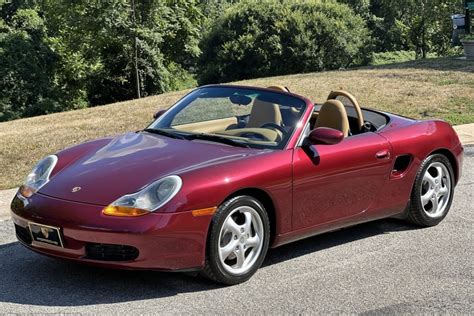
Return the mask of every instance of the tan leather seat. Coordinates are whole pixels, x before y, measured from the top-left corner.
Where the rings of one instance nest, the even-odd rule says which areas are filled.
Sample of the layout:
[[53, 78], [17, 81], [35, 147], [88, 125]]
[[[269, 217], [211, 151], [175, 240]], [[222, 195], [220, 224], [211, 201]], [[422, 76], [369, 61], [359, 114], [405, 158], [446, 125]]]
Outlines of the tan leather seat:
[[[254, 102], [250, 115], [248, 124], [245, 126], [248, 128], [257, 128], [261, 126], [266, 123], [274, 123], [281, 126], [282, 118], [281, 113], [278, 105], [270, 103], [257, 99]], [[266, 88], [275, 91], [290, 92], [286, 87], [279, 85], [274, 85]]]
[[349, 123], [347, 113], [344, 106], [340, 101], [336, 100], [327, 100], [322, 106], [320, 110], [315, 124], [315, 128], [320, 127], [326, 127], [336, 129], [341, 131], [344, 135], [344, 137], [348, 137], [349, 127]]
[[248, 128], [257, 128], [261, 127], [264, 123], [274, 123], [281, 126], [282, 118], [281, 113], [278, 105], [276, 104], [263, 101], [257, 98], [255, 100], [251, 110], [248, 123], [246, 126]]

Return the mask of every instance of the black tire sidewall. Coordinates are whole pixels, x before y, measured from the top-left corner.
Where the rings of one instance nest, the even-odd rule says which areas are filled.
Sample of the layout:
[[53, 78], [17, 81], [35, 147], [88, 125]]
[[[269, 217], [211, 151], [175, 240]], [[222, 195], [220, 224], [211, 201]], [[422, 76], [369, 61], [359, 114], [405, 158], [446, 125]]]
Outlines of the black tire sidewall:
[[[231, 285], [241, 283], [246, 281], [256, 272], [263, 262], [265, 258], [269, 245], [270, 235], [270, 225], [268, 216], [262, 204], [254, 198], [249, 196], [237, 196], [223, 203], [219, 208], [211, 223], [207, 247], [208, 249], [206, 263], [210, 269], [213, 275], [213, 278], [222, 283]], [[242, 206], [249, 206], [256, 210], [262, 221], [264, 233], [264, 242], [259, 256], [253, 267], [246, 274], [236, 275], [231, 274], [224, 269], [219, 259], [218, 249], [220, 233], [221, 228], [229, 214], [236, 208]]]
[[[450, 162], [447, 157], [441, 154], [433, 154], [425, 159], [423, 162], [419, 172], [417, 174], [416, 180], [412, 191], [410, 215], [414, 222], [423, 226], [434, 226], [440, 223], [447, 215], [451, 206], [454, 194], [454, 173], [453, 168]], [[443, 164], [447, 169], [449, 173], [450, 179], [450, 196], [446, 207], [444, 212], [441, 216], [434, 218], [428, 216], [425, 212], [420, 198], [421, 194], [422, 185], [423, 177], [426, 171], [433, 162], [439, 162]]]

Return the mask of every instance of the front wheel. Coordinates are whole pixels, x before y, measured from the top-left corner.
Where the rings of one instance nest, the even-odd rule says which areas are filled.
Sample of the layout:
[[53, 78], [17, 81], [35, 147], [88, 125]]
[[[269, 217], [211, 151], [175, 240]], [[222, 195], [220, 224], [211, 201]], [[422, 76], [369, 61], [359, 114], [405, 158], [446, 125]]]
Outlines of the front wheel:
[[425, 159], [420, 167], [412, 190], [410, 206], [408, 214], [408, 219], [415, 224], [422, 226], [434, 226], [441, 222], [447, 214], [450, 208], [454, 191], [454, 182], [453, 169], [449, 160], [443, 154], [434, 154]]
[[207, 277], [218, 282], [231, 285], [241, 283], [247, 281], [257, 270], [261, 265], [268, 249], [270, 233], [270, 226], [268, 216], [262, 204], [254, 198], [249, 196], [239, 196], [231, 199], [222, 204], [212, 221], [207, 246], [206, 260], [203, 274]]

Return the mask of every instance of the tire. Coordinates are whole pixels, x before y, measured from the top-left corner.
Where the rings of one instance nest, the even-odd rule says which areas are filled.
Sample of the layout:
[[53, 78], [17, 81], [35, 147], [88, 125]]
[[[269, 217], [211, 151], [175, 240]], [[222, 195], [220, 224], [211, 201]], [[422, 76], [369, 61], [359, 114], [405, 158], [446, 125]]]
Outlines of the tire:
[[449, 211], [452, 202], [454, 191], [454, 177], [453, 168], [447, 157], [441, 154], [433, 154], [425, 159], [422, 163], [417, 173], [414, 185], [412, 190], [408, 212], [408, 220], [417, 225], [425, 227], [434, 226], [438, 224], [445, 218]]
[[212, 220], [208, 236], [205, 265], [202, 274], [206, 277], [214, 281], [228, 285], [238, 284], [246, 281], [251, 278], [261, 265], [266, 255], [268, 249], [270, 236], [270, 225], [268, 216], [262, 204], [254, 198], [249, 196], [238, 196], [228, 200], [221, 205]]

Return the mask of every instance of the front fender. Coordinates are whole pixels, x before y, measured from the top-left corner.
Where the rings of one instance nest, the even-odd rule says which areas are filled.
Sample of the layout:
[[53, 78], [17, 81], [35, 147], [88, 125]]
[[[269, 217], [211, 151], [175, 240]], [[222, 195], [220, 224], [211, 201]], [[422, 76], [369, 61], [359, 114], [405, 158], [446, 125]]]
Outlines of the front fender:
[[277, 234], [291, 231], [292, 203], [292, 150], [280, 150], [278, 151], [269, 151], [242, 159], [194, 170], [180, 174], [183, 180], [183, 186], [181, 190], [171, 203], [163, 208], [162, 212], [180, 212], [217, 206], [223, 203], [227, 197], [242, 189], [255, 188], [265, 192], [272, 200], [275, 209], [276, 221], [275, 229]]

